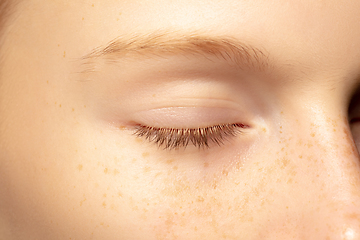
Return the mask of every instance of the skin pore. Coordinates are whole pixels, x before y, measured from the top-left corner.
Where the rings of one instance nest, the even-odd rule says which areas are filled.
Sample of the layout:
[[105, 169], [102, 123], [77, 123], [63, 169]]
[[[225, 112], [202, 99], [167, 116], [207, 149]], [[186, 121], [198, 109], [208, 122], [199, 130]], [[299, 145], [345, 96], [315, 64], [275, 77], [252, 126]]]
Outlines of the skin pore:
[[[114, 0], [28, 0], [20, 4], [6, 28], [6, 36], [1, 44], [0, 85], [0, 239], [124, 239], [128, 240], [183, 239], [360, 239], [360, 179], [359, 158], [356, 145], [360, 146], [359, 105], [356, 90], [359, 84], [360, 66], [360, 2], [356, 0], [335, 1], [307, 0], [301, 1], [177, 0], [169, 1], [159, 0], [122, 1]], [[235, 133], [226, 135], [220, 144], [210, 141], [208, 148], [204, 144], [206, 137], [201, 137], [202, 146], [196, 147], [192, 142], [172, 148], [137, 135], [136, 130], [142, 125], [146, 135], [163, 138], [164, 142], [181, 140], [177, 133], [191, 129], [213, 129], [213, 137], [219, 137], [218, 126], [238, 124]]]

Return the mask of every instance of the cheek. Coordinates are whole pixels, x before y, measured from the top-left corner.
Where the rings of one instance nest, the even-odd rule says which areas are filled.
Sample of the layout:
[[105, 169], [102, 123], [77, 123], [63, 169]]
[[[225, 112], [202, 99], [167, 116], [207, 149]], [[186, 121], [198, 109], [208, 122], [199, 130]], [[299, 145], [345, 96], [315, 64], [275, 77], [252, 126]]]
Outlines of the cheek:
[[[260, 219], [262, 215], [261, 210], [266, 208], [267, 201], [263, 196], [274, 194], [273, 181], [268, 176], [275, 172], [275, 167], [264, 168], [265, 162], [253, 160], [258, 159], [270, 158], [267, 151], [256, 155], [250, 152], [243, 155], [236, 151], [227, 148], [227, 155], [207, 161], [205, 157], [174, 157], [170, 159], [162, 159], [154, 158], [155, 152], [139, 160], [147, 163], [147, 172], [142, 174], [140, 182], [148, 182], [141, 187], [142, 195], [138, 195], [137, 199], [132, 198], [139, 206], [134, 210], [140, 213], [145, 221], [143, 226], [156, 235], [157, 239], [166, 239], [174, 237], [185, 238], [190, 234], [196, 239], [212, 234], [216, 240], [224, 236], [238, 236], [244, 237], [257, 227], [251, 223]], [[144, 179], [146, 175], [151, 177]], [[139, 205], [143, 207], [141, 210]]]
[[[69, 122], [34, 128], [38, 132], [36, 140], [29, 138], [11, 146], [18, 149], [16, 156], [10, 156], [8, 171], [3, 175], [9, 184], [15, 185], [7, 196], [13, 213], [26, 219], [30, 216], [35, 220], [31, 223], [22, 223], [27, 228], [32, 229], [42, 225], [45, 230], [44, 236], [67, 235], [75, 238], [122, 239], [165, 239], [179, 237], [186, 239], [190, 235], [195, 239], [202, 239], [210, 234], [216, 240], [224, 237], [245, 238], [274, 227], [269, 219], [285, 224], [293, 216], [303, 216], [305, 208], [308, 215], [313, 216], [311, 208], [304, 206], [326, 201], [328, 191], [320, 179], [327, 179], [326, 170], [321, 171], [324, 159], [321, 147], [310, 134], [308, 138], [288, 136], [261, 142], [255, 142], [249, 147], [243, 148], [236, 142], [212, 153], [182, 155], [177, 152], [163, 152], [125, 133], [118, 134], [77, 118], [83, 124], [74, 124], [73, 119]], [[320, 199], [315, 199], [308, 191], [316, 191]], [[62, 103], [62, 109], [71, 109], [69, 105]], [[312, 221], [303, 221], [310, 225]]]
[[[97, 233], [101, 236], [110, 232], [115, 236], [138, 236], [138, 239], [145, 236], [149, 239], [158, 239], [185, 235], [190, 232], [195, 236], [199, 237], [209, 232], [219, 232], [216, 236], [221, 238], [221, 233], [232, 234], [236, 231], [236, 222], [240, 219], [245, 222], [252, 220], [250, 200], [256, 198], [251, 189], [242, 189], [253, 184], [248, 180], [249, 173], [241, 173], [245, 167], [245, 160], [249, 160], [249, 156], [241, 155], [237, 149], [228, 148], [226, 152], [218, 155], [218, 159], [202, 154], [196, 156], [176, 153], [165, 153], [155, 148], [142, 146], [147, 151], [136, 151], [137, 140], [123, 138], [116, 140], [111, 133], [99, 131], [93, 139], [98, 139], [96, 144], [89, 149], [90, 144], [78, 150], [77, 154], [81, 157], [74, 160], [65, 179], [67, 195], [56, 201], [58, 205], [54, 208], [62, 211], [72, 212], [71, 219], [61, 222], [67, 226], [81, 224], [90, 228], [95, 228]], [[258, 194], [265, 188], [263, 180], [259, 189]], [[223, 229], [225, 223], [227, 230]], [[235, 177], [242, 174], [241, 178]]]
[[[210, 239], [219, 239], [225, 236], [238, 238], [251, 237], [254, 232], [259, 232], [264, 225], [268, 224], [265, 219], [268, 219], [269, 210], [276, 214], [285, 208], [286, 191], [298, 183], [297, 166], [291, 163], [287, 154], [269, 150], [275, 148], [268, 146], [268, 148], [241, 159], [239, 155], [228, 156], [234, 164], [218, 169], [219, 174], [210, 174], [198, 181], [190, 180], [187, 174], [183, 173], [179, 175], [167, 174], [166, 178], [161, 180], [164, 184], [161, 192], [157, 193], [159, 197], [154, 205], [150, 204], [149, 213], [153, 217], [150, 226], [161, 239], [165, 239], [173, 237], [185, 238], [189, 233], [196, 239], [200, 239], [204, 236], [214, 236]], [[287, 204], [287, 207], [291, 207], [295, 204]]]

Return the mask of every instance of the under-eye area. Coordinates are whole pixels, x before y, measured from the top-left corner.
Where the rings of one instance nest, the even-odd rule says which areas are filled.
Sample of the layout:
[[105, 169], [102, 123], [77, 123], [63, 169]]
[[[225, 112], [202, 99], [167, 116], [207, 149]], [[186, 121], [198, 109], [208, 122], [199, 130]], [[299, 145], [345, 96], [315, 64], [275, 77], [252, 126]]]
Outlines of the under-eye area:
[[165, 149], [171, 149], [186, 148], [190, 144], [196, 147], [201, 148], [209, 148], [211, 145], [213, 143], [219, 146], [225, 143], [223, 142], [231, 137], [235, 137], [238, 135], [243, 134], [243, 129], [248, 128], [248, 126], [240, 123], [234, 123], [232, 124], [223, 124], [201, 128], [186, 128], [182, 129], [172, 128], [167, 128], [153, 127], [141, 125], [137, 125], [134, 135], [138, 137], [144, 138], [151, 142], [152, 142]]

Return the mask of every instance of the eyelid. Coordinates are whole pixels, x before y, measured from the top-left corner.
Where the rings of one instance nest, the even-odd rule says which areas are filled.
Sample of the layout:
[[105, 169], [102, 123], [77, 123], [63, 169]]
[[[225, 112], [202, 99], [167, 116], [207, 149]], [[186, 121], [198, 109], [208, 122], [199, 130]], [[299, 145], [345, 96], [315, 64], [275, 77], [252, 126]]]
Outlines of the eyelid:
[[185, 129], [167, 128], [159, 128], [146, 126], [142, 125], [138, 125], [135, 130], [134, 135], [138, 137], [143, 137], [151, 142], [153, 142], [160, 147], [164, 146], [164, 149], [173, 149], [182, 147], [186, 148], [189, 143], [193, 144], [196, 147], [200, 148], [204, 147], [209, 148], [209, 144], [212, 142], [220, 146], [229, 137], [234, 137], [237, 135], [242, 133], [242, 130], [248, 128], [248, 126], [243, 124], [237, 123], [232, 124], [223, 124], [202, 128], [190, 128]]
[[207, 127], [216, 125], [220, 124], [235, 123], [247, 123], [245, 118], [245, 114], [234, 109], [228, 108], [200, 107], [168, 107], [164, 108], [153, 109], [137, 112], [133, 114], [133, 118], [136, 122], [141, 124], [155, 127], [172, 128], [196, 128]]

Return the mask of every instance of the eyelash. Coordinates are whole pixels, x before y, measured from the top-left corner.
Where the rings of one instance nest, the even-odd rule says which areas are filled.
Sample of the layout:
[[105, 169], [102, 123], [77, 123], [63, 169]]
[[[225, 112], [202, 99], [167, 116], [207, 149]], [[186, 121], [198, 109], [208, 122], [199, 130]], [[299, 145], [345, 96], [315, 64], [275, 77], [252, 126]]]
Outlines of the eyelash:
[[164, 147], [164, 149], [172, 149], [181, 147], [186, 148], [190, 142], [196, 147], [200, 148], [204, 147], [209, 148], [209, 143], [212, 142], [221, 145], [227, 137], [233, 137], [237, 135], [242, 133], [242, 129], [249, 127], [243, 124], [242, 124], [234, 123], [236, 124], [224, 124], [218, 125], [202, 128], [188, 128], [184, 129], [168, 128], [159, 128], [142, 125], [137, 125], [134, 135], [138, 137], [142, 137], [150, 141], [156, 143], [160, 147]]

